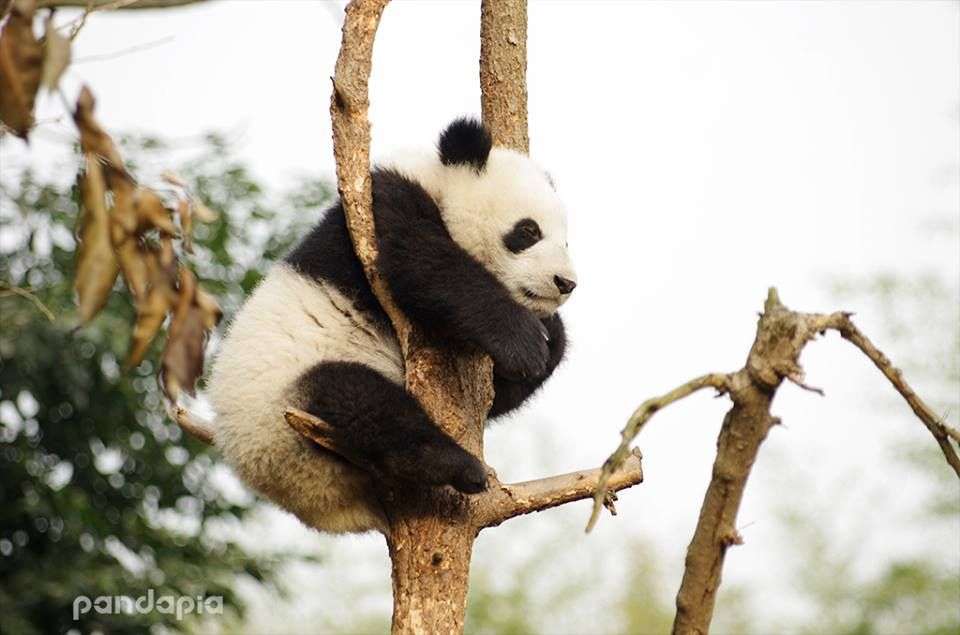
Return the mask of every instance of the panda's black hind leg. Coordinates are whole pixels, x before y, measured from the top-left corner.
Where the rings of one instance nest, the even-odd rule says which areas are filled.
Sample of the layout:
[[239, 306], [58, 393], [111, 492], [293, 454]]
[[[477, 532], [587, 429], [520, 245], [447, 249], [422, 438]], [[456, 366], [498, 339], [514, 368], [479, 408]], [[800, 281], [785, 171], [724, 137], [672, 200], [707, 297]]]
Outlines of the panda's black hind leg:
[[411, 484], [450, 485], [465, 493], [476, 493], [486, 489], [486, 470], [484, 464], [460, 446], [434, 424], [412, 396], [374, 370], [359, 363], [345, 362], [324, 362], [313, 367], [301, 376], [298, 387], [304, 409], [328, 423], [334, 430], [335, 442], [374, 466], [387, 478], [404, 481]]

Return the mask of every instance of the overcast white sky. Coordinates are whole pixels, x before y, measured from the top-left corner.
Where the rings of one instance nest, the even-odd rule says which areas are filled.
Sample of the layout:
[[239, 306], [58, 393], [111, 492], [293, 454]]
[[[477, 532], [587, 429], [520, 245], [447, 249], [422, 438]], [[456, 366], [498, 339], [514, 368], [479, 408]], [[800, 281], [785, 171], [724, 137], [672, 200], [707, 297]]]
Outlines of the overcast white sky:
[[[830, 278], [885, 272], [937, 271], [958, 279], [960, 35], [958, 4], [950, 2], [566, 2], [530, 4], [529, 63], [531, 154], [550, 170], [571, 212], [571, 240], [581, 285], [563, 311], [573, 340], [568, 361], [530, 408], [489, 433], [488, 461], [508, 480], [599, 465], [615, 444], [620, 427], [637, 403], [704, 372], [735, 370], [746, 357], [767, 285], [777, 285], [786, 304], [807, 310], [840, 309], [826, 290]], [[216, 1], [175, 11], [94, 15], [75, 43], [77, 59], [169, 38], [165, 44], [113, 59], [76, 63], [63, 84], [71, 98], [85, 81], [98, 97], [98, 117], [113, 131], [141, 131], [178, 139], [213, 129], [233, 131], [242, 139], [241, 154], [267, 182], [282, 187], [293, 174], [333, 175], [328, 109], [329, 81], [340, 40], [335, 5], [303, 1]], [[725, 581], [773, 583], [789, 538], [775, 523], [774, 502], [797, 486], [808, 508], [820, 509], [838, 531], [857, 532], [867, 564], [924, 547], [908, 523], [897, 519], [917, 492], [898, 483], [896, 470], [881, 469], [890, 440], [912, 428], [916, 439], [927, 435], [872, 367], [834, 336], [810, 347], [804, 358], [810, 382], [827, 389], [826, 400], [785, 386], [774, 408], [789, 427], [774, 430], [760, 456], [740, 517], [747, 543], [728, 557]], [[479, 113], [478, 58], [479, 2], [397, 2], [387, 8], [377, 41], [370, 97], [375, 155], [397, 146], [432, 144], [443, 125], [458, 114]], [[717, 430], [728, 403], [701, 395], [659, 414], [640, 441], [648, 482], [622, 495], [617, 519], [606, 518], [589, 538], [571, 525], [568, 551], [587, 555], [627, 534], [651, 539], [676, 580], [710, 471]], [[585, 505], [517, 521], [482, 536], [477, 561], [527, 541], [553, 518], [586, 520]], [[52, 157], [74, 133], [68, 121], [43, 127], [29, 156], [20, 144], [3, 145], [4, 164]], [[854, 499], [887, 487], [888, 506], [838, 509], [839, 491]], [[311, 572], [311, 597], [333, 594], [347, 572], [334, 570], [324, 578]], [[375, 538], [349, 538], [330, 543], [370, 554], [381, 550]], [[949, 236], [936, 241], [922, 228], [934, 218], [953, 218]], [[311, 540], [290, 521], [271, 533], [278, 540]], [[361, 574], [386, 586], [387, 570], [381, 555]], [[898, 343], [878, 341], [894, 359], [911, 346], [909, 337]], [[867, 332], [879, 333], [880, 319], [861, 310], [858, 319]], [[960, 526], [955, 526], [947, 556], [960, 559]], [[62, 113], [57, 100], [43, 102], [40, 118]], [[549, 439], [549, 451], [534, 451], [542, 438]]]

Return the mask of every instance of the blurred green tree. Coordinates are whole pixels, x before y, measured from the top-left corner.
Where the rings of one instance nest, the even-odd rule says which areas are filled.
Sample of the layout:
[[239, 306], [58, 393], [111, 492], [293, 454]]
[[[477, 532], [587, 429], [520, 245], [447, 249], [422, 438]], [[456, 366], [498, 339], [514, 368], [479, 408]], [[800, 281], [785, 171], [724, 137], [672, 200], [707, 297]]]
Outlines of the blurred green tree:
[[[243, 604], [231, 587], [238, 574], [265, 581], [286, 554], [268, 553], [249, 554], [216, 526], [242, 516], [251, 501], [217, 485], [213, 455], [166, 418], [155, 377], [158, 345], [137, 369], [122, 370], [134, 313], [128, 294], [118, 286], [104, 311], [89, 325], [78, 329], [72, 287], [75, 244], [73, 230], [78, 213], [76, 188], [26, 169], [3, 179], [0, 206], [0, 546], [0, 632], [31, 634], [69, 631], [139, 633], [158, 623], [178, 630], [177, 616], [164, 613], [103, 615], [91, 610], [74, 622], [71, 607], [76, 596], [126, 595], [136, 598], [153, 589], [156, 596], [223, 596], [224, 611], [241, 614]], [[177, 168], [201, 201], [221, 213], [215, 222], [197, 227], [195, 253], [189, 260], [207, 289], [218, 297], [228, 318], [260, 278], [266, 266], [282, 254], [331, 199], [331, 191], [319, 181], [305, 181], [273, 204], [221, 135], [208, 135]], [[174, 149], [155, 139], [125, 139], [122, 146], [134, 174], [140, 164], [169, 166]], [[58, 174], [75, 171], [67, 164]]]
[[[864, 579], [855, 574], [853, 563], [859, 552], [857, 541], [836, 541], [800, 509], [795, 509], [785, 519], [799, 536], [805, 566], [797, 573], [798, 587], [815, 608], [811, 622], [797, 629], [801, 633], [831, 632], [840, 635], [944, 635], [960, 633], [960, 563], [956, 559], [956, 542], [960, 525], [960, 490], [937, 445], [913, 428], [908, 430], [890, 451], [892, 464], [929, 486], [918, 498], [915, 522], [926, 530], [942, 529], [942, 535], [952, 537], [953, 544], [945, 543], [931, 553], [889, 560], [875, 575]], [[908, 342], [896, 359], [914, 385], [927, 385], [931, 405], [953, 419], [960, 410], [960, 286], [956, 277], [949, 277], [938, 271], [929, 271], [915, 276], [885, 271], [871, 276], [834, 281], [833, 292], [844, 303], [855, 301], [868, 307], [870, 314], [882, 317], [886, 340]], [[955, 223], [938, 229], [930, 240], [949, 238], [953, 250], [958, 228]]]

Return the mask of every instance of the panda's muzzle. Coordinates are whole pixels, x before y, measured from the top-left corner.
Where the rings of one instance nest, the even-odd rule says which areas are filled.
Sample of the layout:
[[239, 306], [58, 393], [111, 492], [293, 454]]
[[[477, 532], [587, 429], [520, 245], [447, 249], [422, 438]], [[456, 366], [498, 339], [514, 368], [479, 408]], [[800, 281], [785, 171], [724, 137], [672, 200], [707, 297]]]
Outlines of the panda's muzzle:
[[577, 285], [575, 281], [563, 277], [559, 275], [554, 275], [554, 282], [561, 295], [566, 295], [571, 293]]

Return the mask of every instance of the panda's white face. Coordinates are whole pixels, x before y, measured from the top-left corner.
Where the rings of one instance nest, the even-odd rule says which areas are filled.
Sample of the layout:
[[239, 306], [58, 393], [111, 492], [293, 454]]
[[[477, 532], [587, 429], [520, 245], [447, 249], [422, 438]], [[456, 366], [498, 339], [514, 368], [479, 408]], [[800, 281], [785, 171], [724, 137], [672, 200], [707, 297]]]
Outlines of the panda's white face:
[[515, 300], [542, 318], [553, 314], [569, 297], [576, 284], [576, 276], [568, 253], [566, 212], [546, 172], [527, 156], [505, 148], [495, 147], [490, 151], [482, 171], [469, 164], [443, 165], [433, 153], [408, 154], [397, 158], [389, 166], [413, 177], [423, 185], [440, 206], [444, 221], [453, 239], [494, 274], [507, 288]]
[[492, 148], [484, 169], [479, 174], [469, 165], [445, 166], [439, 201], [445, 222], [454, 240], [487, 267], [507, 288], [517, 301], [541, 316], [550, 315], [567, 300], [576, 283], [576, 276], [568, 254], [567, 229], [565, 210], [545, 171], [525, 155], [503, 148]]

